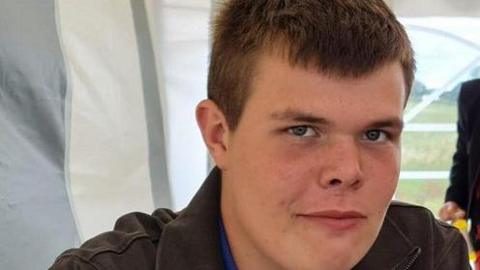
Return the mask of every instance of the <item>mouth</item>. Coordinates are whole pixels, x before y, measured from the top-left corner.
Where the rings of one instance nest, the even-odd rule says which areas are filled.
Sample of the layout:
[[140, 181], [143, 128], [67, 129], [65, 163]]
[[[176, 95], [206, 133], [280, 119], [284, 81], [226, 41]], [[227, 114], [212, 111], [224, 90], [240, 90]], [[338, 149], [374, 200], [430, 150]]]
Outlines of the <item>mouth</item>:
[[312, 223], [318, 226], [326, 227], [328, 229], [335, 231], [345, 231], [353, 229], [359, 226], [367, 220], [367, 216], [359, 212], [355, 211], [340, 211], [332, 210], [330, 211], [309, 212], [304, 214], [298, 214], [297, 217], [309, 223]]

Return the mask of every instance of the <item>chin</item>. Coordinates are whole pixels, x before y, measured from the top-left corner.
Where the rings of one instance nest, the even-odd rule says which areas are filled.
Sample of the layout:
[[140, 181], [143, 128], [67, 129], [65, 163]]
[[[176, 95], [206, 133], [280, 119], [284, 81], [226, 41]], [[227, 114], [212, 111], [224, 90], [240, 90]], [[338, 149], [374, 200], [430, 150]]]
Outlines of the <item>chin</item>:
[[320, 261], [316, 260], [317, 261], [310, 261], [297, 264], [293, 266], [287, 267], [284, 269], [289, 269], [310, 270], [349, 270], [353, 268], [353, 267], [359, 262], [350, 258], [342, 258], [338, 256], [334, 256]]
[[311, 246], [307, 249], [297, 251], [297, 254], [290, 254], [289, 258], [285, 257], [283, 258], [285, 265], [284, 269], [315, 270], [350, 270], [363, 258], [368, 251], [368, 243], [361, 243], [353, 244], [357, 241], [345, 241], [339, 240], [335, 242], [327, 241], [323, 241], [323, 245], [319, 246]]

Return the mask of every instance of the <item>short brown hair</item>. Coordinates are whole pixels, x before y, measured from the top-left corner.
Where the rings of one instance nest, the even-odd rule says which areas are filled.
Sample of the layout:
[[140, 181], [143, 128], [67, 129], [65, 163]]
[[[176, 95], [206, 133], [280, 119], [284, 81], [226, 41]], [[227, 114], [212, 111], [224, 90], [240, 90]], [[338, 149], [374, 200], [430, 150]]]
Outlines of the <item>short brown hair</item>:
[[382, 0], [227, 0], [221, 8], [213, 23], [212, 31], [213, 39], [208, 81], [208, 98], [214, 101], [224, 114], [230, 129], [234, 130], [238, 124], [249, 93], [250, 82], [256, 65], [255, 59], [263, 52], [279, 47], [285, 52], [291, 64], [312, 65], [323, 73], [345, 77], [358, 77], [368, 74], [384, 64], [398, 60], [402, 66], [408, 97], [414, 76], [415, 66], [413, 51], [405, 30]]

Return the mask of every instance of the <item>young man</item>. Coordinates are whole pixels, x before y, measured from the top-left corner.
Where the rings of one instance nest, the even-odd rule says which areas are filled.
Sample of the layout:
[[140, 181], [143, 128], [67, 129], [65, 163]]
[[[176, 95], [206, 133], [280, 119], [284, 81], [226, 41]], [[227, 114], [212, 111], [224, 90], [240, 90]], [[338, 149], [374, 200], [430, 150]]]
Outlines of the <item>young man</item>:
[[204, 140], [217, 167], [212, 172], [187, 208], [177, 214], [167, 210], [158, 210], [152, 215], [130, 214], [123, 217], [116, 223], [116, 230], [87, 241], [82, 248], [65, 252], [51, 269], [209, 269], [271, 270], [276, 269], [334, 270], [359, 269], [469, 269], [466, 247], [459, 233], [447, 225], [437, 222], [429, 211], [424, 208], [390, 202], [398, 181], [400, 158], [400, 139], [403, 111], [413, 79], [414, 67], [413, 53], [405, 31], [381, 0], [233, 0], [227, 2], [215, 20], [207, 99], [197, 106], [197, 118]]

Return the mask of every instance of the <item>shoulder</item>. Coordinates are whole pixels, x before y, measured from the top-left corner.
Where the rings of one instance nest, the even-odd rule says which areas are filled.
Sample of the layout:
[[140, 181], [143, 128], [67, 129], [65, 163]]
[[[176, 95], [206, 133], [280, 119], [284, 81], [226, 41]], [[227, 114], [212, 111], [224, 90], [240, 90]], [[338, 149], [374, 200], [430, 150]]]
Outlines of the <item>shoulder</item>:
[[480, 79], [476, 79], [468, 81], [462, 83], [460, 90], [459, 101], [464, 102], [471, 101], [472, 99], [476, 99], [480, 97]]
[[475, 79], [467, 81], [466, 81], [462, 83], [462, 89], [463, 91], [467, 91], [469, 90], [471, 91], [480, 90], [480, 79]]
[[458, 99], [458, 112], [459, 122], [468, 135], [469, 139], [473, 130], [471, 129], [477, 129], [478, 125], [477, 122], [478, 116], [480, 109], [480, 79], [476, 79], [462, 83], [459, 94]]
[[[465, 242], [462, 236], [458, 230], [452, 226], [444, 222], [437, 220], [430, 210], [424, 207], [400, 202], [392, 202], [388, 210], [386, 220], [399, 230], [411, 243], [414, 246], [420, 247], [423, 260], [421, 263], [432, 264], [435, 269], [450, 269], [442, 267], [451, 263], [460, 265], [464, 264], [468, 264], [467, 257], [467, 251]], [[429, 259], [433, 259], [433, 261], [424, 262]]]
[[408, 203], [399, 201], [392, 201], [389, 206], [387, 213], [387, 216], [389, 216], [395, 219], [406, 216], [408, 217], [413, 216], [428, 219], [435, 219], [433, 213], [432, 215], [431, 211], [426, 208], [422, 206]]
[[451, 240], [461, 237], [461, 236], [457, 229], [450, 225], [435, 218], [431, 211], [422, 206], [414, 205], [402, 202], [393, 201], [390, 206], [387, 213], [387, 218], [403, 231], [406, 232], [415, 240], [419, 238], [423, 239], [429, 235], [436, 238], [435, 241]]
[[164, 227], [176, 218], [177, 214], [167, 209], [158, 209], [151, 215], [136, 212], [125, 215], [118, 219], [116, 223], [113, 231], [103, 233], [87, 241], [79, 248], [67, 250], [58, 257], [50, 270], [68, 269], [89, 270], [93, 269], [97, 270], [104, 269], [154, 269], [157, 245], [161, 237]]

